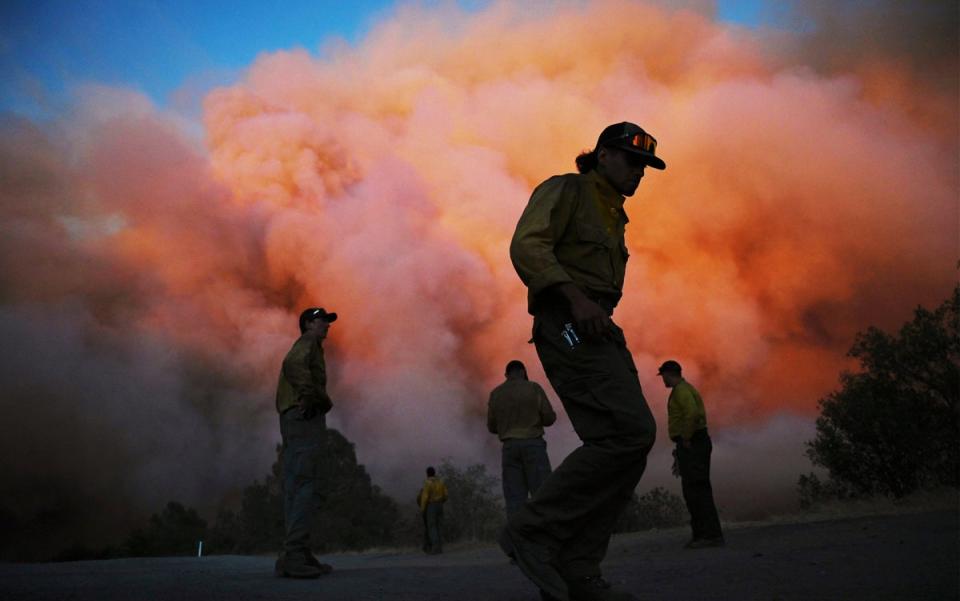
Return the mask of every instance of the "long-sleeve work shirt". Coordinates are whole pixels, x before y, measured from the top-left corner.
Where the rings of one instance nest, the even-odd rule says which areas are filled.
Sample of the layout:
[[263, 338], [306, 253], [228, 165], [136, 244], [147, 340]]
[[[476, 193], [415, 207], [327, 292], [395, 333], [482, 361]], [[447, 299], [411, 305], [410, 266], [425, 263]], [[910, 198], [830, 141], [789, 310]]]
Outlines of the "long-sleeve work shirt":
[[540, 293], [554, 285], [571, 282], [592, 298], [602, 297], [614, 306], [621, 297], [628, 254], [623, 236], [628, 219], [623, 209], [624, 199], [596, 170], [583, 174], [569, 174], [551, 177], [535, 189], [518, 223], [510, 247], [511, 259], [518, 274], [528, 289], [528, 308], [533, 314]]
[[487, 425], [489, 431], [499, 436], [500, 440], [537, 438], [543, 435], [545, 427], [552, 425], [556, 419], [556, 415], [542, 387], [535, 382], [517, 379], [508, 379], [491, 392], [488, 404]]
[[448, 492], [444, 482], [439, 478], [435, 476], [431, 476], [426, 479], [422, 488], [418, 496], [418, 501], [421, 512], [425, 511], [428, 504], [440, 502], [441, 503], [446, 501], [448, 497]]
[[318, 338], [311, 335], [303, 335], [294, 344], [284, 359], [279, 378], [276, 400], [277, 411], [281, 413], [294, 406], [304, 407], [313, 406], [321, 415], [332, 409], [332, 402], [326, 390], [327, 379], [323, 349]]
[[681, 380], [672, 390], [668, 399], [668, 426], [669, 438], [674, 439], [680, 437], [688, 441], [695, 431], [707, 428], [705, 408], [701, 397], [697, 390], [685, 380]]

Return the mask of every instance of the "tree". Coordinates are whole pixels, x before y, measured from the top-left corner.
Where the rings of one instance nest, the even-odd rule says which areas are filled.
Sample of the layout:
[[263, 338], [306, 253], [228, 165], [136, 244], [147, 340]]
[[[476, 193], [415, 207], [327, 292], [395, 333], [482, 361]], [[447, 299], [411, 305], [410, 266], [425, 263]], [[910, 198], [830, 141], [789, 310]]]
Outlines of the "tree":
[[476, 464], [460, 470], [448, 459], [443, 459], [437, 475], [442, 478], [448, 489], [449, 498], [444, 508], [443, 535], [446, 542], [462, 540], [482, 541], [495, 539], [505, 521], [505, 515], [498, 489], [499, 479], [487, 473], [486, 468], [483, 464]]
[[395, 543], [395, 530], [400, 513], [396, 502], [384, 494], [378, 486], [372, 484], [371, 479], [364, 466], [357, 463], [354, 445], [339, 432], [329, 428], [323, 441], [323, 461], [318, 465], [322, 491], [324, 496], [311, 536], [316, 548], [322, 552], [337, 550], [358, 550], [376, 546], [390, 545]]
[[827, 468], [832, 479], [860, 494], [885, 494], [900, 497], [922, 487], [945, 485], [956, 487], [960, 484], [960, 416], [958, 412], [960, 349], [958, 334], [958, 308], [960, 304], [960, 286], [956, 286], [950, 298], [932, 312], [918, 306], [912, 321], [905, 324], [896, 336], [872, 327], [858, 335], [848, 355], [859, 359], [861, 372], [841, 374], [841, 389], [818, 401], [821, 414], [816, 423], [816, 437], [807, 443], [807, 454], [814, 464]]
[[213, 526], [208, 532], [205, 541], [205, 553], [210, 555], [229, 553], [246, 552], [241, 543], [240, 538], [242, 527], [239, 515], [232, 510], [222, 506], [219, 510]]
[[189, 555], [196, 554], [198, 543], [205, 536], [207, 525], [194, 509], [186, 508], [182, 504], [170, 501], [161, 513], [152, 515], [146, 528], [134, 530], [128, 538], [125, 545], [128, 556], [154, 556]]
[[[373, 484], [364, 466], [357, 463], [354, 446], [338, 430], [328, 429], [321, 442], [320, 456], [324, 458], [317, 465], [322, 497], [311, 535], [311, 541], [315, 551], [358, 550], [375, 546], [394, 544], [400, 512], [395, 502]], [[210, 552], [236, 552], [247, 553], [275, 551], [280, 547], [284, 534], [281, 447], [277, 445], [277, 460], [263, 482], [256, 481], [244, 489], [239, 514], [227, 508], [221, 509], [211, 535]]]
[[271, 551], [280, 548], [284, 534], [284, 527], [282, 481], [282, 469], [280, 459], [281, 445], [276, 445], [277, 460], [271, 465], [271, 472], [264, 477], [263, 481], [256, 480], [243, 490], [239, 512], [226, 507], [221, 507], [213, 527], [209, 533], [206, 547], [211, 554], [222, 553], [251, 553]]

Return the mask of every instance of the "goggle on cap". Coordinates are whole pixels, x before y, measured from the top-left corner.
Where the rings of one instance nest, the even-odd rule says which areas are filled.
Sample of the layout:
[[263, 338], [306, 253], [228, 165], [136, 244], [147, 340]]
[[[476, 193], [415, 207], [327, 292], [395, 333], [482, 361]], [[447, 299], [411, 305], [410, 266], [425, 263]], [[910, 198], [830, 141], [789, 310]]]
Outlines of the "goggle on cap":
[[596, 150], [604, 146], [617, 148], [643, 156], [647, 165], [663, 171], [666, 167], [665, 161], [655, 155], [657, 143], [656, 139], [634, 123], [622, 122], [607, 127], [602, 131], [597, 141]]

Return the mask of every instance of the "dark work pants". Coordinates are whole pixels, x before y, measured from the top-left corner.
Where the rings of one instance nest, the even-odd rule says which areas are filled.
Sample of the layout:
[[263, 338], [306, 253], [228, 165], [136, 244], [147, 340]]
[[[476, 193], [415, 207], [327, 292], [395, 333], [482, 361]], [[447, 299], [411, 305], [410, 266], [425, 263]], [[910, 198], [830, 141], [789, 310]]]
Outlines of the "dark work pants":
[[716, 507], [714, 502], [710, 480], [710, 461], [712, 450], [712, 442], [706, 431], [701, 430], [692, 436], [690, 447], [686, 448], [681, 444], [677, 444], [677, 458], [681, 479], [683, 497], [691, 517], [692, 535], [694, 539], [717, 538], [723, 536]]
[[591, 340], [584, 336], [581, 344], [572, 349], [565, 344], [560, 333], [565, 322], [570, 321], [564, 309], [551, 306], [541, 310], [534, 318], [534, 343], [547, 376], [558, 395], [583, 445], [572, 452], [543, 483], [531, 500], [509, 519], [510, 526], [524, 536], [549, 547], [559, 568], [569, 577], [598, 575], [616, 521], [631, 498], [645, 469], [647, 455], [655, 440], [656, 424], [643, 395], [636, 368], [620, 328], [616, 324], [604, 338]]
[[442, 527], [443, 503], [439, 502], [432, 503], [428, 503], [423, 515], [425, 531], [425, 550], [429, 552], [442, 552]]
[[531, 495], [535, 492], [550, 473], [551, 468], [546, 449], [546, 443], [542, 437], [525, 439], [508, 439], [503, 442], [502, 451], [502, 483], [506, 509], [508, 517], [517, 512]]
[[280, 426], [282, 438], [282, 454], [285, 536], [282, 550], [286, 554], [293, 554], [309, 550], [309, 536], [312, 523], [319, 509], [321, 494], [318, 473], [319, 463], [322, 459], [322, 448], [326, 431], [325, 417], [317, 416], [305, 421], [297, 407], [287, 411], [280, 416]]

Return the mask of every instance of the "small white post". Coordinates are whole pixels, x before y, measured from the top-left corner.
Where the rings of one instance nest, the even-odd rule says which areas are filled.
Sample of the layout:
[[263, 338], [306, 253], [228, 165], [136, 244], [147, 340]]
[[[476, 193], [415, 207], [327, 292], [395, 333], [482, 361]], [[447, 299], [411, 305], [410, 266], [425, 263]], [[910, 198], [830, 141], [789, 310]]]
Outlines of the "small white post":
[[202, 539], [201, 541], [200, 539], [198, 546], [197, 558], [198, 557], [202, 557], [203, 543]]

